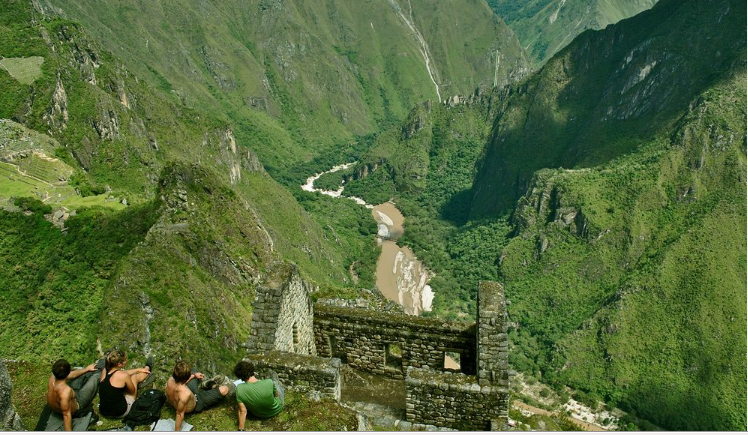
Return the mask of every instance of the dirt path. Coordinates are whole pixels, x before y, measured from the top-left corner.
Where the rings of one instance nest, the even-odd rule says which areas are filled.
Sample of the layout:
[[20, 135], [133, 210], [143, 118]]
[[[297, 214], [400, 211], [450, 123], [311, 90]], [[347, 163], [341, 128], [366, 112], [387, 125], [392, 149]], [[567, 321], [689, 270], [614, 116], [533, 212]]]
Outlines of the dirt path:
[[[558, 415], [558, 412], [552, 412], [529, 405], [515, 399], [512, 404], [513, 407], [530, 412], [534, 414], [538, 414], [553, 417]], [[586, 431], [605, 431], [605, 429], [593, 424], [571, 417], [567, 417], [573, 422], [578, 425]]]

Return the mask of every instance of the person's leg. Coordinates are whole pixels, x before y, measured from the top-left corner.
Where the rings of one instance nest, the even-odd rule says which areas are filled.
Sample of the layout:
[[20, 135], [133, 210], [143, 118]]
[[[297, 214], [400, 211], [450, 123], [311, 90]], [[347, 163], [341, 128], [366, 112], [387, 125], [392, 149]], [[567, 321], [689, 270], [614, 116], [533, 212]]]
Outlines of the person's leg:
[[115, 418], [123, 418], [128, 415], [132, 407], [132, 406], [136, 399], [136, 397], [131, 395], [126, 394], [125, 397], [124, 395], [127, 405], [126, 411], [120, 416]]
[[83, 384], [76, 391], [76, 395], [79, 406], [79, 413], [88, 411], [91, 406], [98, 391], [100, 372], [98, 371], [93, 371], [85, 374], [77, 379], [85, 378]]
[[216, 404], [225, 398], [228, 393], [228, 387], [224, 386], [220, 386], [209, 390], [200, 390], [197, 395], [197, 403], [195, 408], [195, 412], [200, 412], [203, 410]]
[[278, 397], [282, 405], [286, 404], [285, 403], [284, 399], [285, 395], [283, 386], [282, 385], [276, 372], [272, 371], [271, 372], [271, 378], [273, 381], [278, 392]]
[[186, 385], [190, 390], [193, 394], [197, 395], [197, 394], [199, 390], [199, 380], [196, 378], [191, 379]]
[[136, 373], [131, 375], [131, 379], [136, 387], [137, 390], [138, 385], [142, 383], [149, 375], [148, 373]]

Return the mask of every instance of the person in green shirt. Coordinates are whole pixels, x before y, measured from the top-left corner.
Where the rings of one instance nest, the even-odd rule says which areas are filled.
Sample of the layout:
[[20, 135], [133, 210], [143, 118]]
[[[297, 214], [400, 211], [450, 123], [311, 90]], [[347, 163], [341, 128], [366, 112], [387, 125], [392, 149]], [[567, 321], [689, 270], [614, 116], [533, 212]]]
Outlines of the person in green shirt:
[[272, 379], [256, 379], [254, 365], [249, 362], [242, 360], [236, 366], [233, 373], [243, 382], [238, 385], [236, 389], [236, 395], [239, 407], [238, 414], [239, 426], [239, 430], [244, 430], [245, 421], [248, 412], [256, 417], [263, 418], [268, 418], [277, 415], [282, 409], [284, 405], [284, 390], [276, 374], [272, 372]]

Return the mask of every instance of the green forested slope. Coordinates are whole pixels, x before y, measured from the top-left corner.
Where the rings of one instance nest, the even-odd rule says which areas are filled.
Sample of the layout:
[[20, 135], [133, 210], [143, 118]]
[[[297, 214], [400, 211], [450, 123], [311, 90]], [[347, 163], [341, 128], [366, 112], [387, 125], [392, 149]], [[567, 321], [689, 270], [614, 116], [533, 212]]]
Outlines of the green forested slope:
[[556, 53], [573, 41], [575, 37], [588, 29], [598, 30], [650, 8], [655, 4], [657, 0], [536, 0], [522, 2], [507, 0], [487, 0], [489, 5], [495, 13], [509, 25], [516, 34], [534, 65], [541, 66]]
[[417, 40], [395, 11], [400, 10], [413, 19], [430, 46], [431, 62], [442, 96], [471, 93], [478, 85], [494, 83], [494, 53], [499, 50], [502, 57], [498, 78], [504, 83], [510, 75], [520, 77], [526, 65], [516, 37], [480, 2], [440, 2], [436, 9], [428, 2], [384, 0], [368, 2], [333, 1], [284, 2], [271, 0], [207, 2], [177, 1], [108, 1], [92, 3], [62, 0], [41, 0], [47, 13], [59, 13], [81, 22], [138, 76], [161, 86], [191, 107], [202, 107], [231, 122], [240, 142], [254, 148], [271, 174], [300, 161], [307, 161], [332, 145], [351, 140], [355, 134], [371, 133], [403, 118], [415, 104], [427, 99], [436, 100], [436, 90], [427, 72]]
[[493, 280], [497, 278], [495, 260], [504, 244], [509, 231], [506, 217], [467, 222], [470, 198], [469, 193], [475, 173], [475, 162], [483, 148], [490, 130], [491, 109], [499, 93], [471, 95], [466, 101], [453, 105], [422, 104], [413, 109], [404, 123], [377, 136], [372, 145], [361, 157], [358, 164], [346, 174], [345, 194], [361, 197], [373, 205], [392, 199], [405, 216], [405, 235], [397, 242], [410, 246], [416, 254], [435, 275], [428, 284], [434, 289], [433, 313], [425, 314], [455, 319], [465, 319], [474, 317], [477, 284], [479, 280]]
[[593, 397], [625, 408], [665, 428], [683, 430], [746, 430], [746, 107], [745, 6], [744, 2], [661, 1], [651, 10], [602, 31], [584, 33], [505, 99], [474, 185], [472, 216], [490, 216], [513, 210], [514, 236], [501, 252], [499, 274], [506, 287], [513, 322], [511, 362], [518, 370], [535, 372], [554, 385], [571, 385]]
[[[580, 168], [598, 165], [637, 150], [639, 145], [669, 132], [688, 106], [698, 95], [716, 82], [725, 71], [742, 68], [745, 57], [745, 31], [739, 11], [744, 7], [730, 2], [680, 2], [666, 1], [635, 17], [601, 31], [587, 31], [545, 65], [543, 69], [512, 90], [511, 96], [504, 101], [505, 108], [496, 120], [492, 137], [481, 164], [474, 193], [472, 216], [491, 215], [511, 207], [526, 190], [535, 171], [548, 167]], [[692, 24], [700, 22], [700, 30], [694, 33]]]
[[[0, 54], [8, 58], [42, 57], [41, 73], [29, 83], [20, 81], [1, 68], [0, 118], [9, 118], [47, 136], [28, 130], [11, 121], [2, 123], [3, 154], [40, 150], [63, 161], [76, 172], [60, 188], [79, 191], [76, 197], [100, 192], [129, 204], [115, 203], [120, 210], [84, 207], [89, 196], [72, 203], [49, 200], [41, 191], [52, 187], [25, 190], [35, 199], [0, 197], [5, 209], [0, 212], [0, 297], [7, 308], [0, 313], [2, 357], [46, 361], [65, 356], [79, 363], [95, 356], [97, 347], [119, 345], [133, 351], [133, 360], [152, 350], [160, 360], [171, 362], [176, 355], [198, 359], [208, 367], [229, 368], [248, 334], [254, 289], [267, 276], [290, 260], [297, 264], [301, 278], [332, 293], [352, 286], [349, 265], [372, 249], [374, 225], [359, 225], [360, 216], [346, 209], [323, 227], [304, 210], [291, 195], [265, 172], [255, 153], [235, 138], [231, 128], [212, 114], [188, 108], [136, 76], [94, 42], [78, 24], [63, 19], [42, 17], [25, 1], [9, 1], [0, 5]], [[0, 192], [24, 180], [13, 164], [4, 163]], [[71, 212], [62, 230], [48, 221], [55, 210]]]

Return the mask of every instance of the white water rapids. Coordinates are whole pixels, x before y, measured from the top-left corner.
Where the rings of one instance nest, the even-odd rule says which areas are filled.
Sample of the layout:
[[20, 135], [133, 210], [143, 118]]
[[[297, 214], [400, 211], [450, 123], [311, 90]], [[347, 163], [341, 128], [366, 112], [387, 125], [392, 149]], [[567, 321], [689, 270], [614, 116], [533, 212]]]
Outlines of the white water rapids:
[[[417, 315], [424, 311], [431, 311], [434, 294], [427, 282], [433, 276], [420, 262], [409, 248], [397, 246], [396, 240], [404, 233], [403, 223], [404, 217], [391, 201], [375, 206], [368, 204], [360, 198], [352, 197], [345, 197], [372, 210], [372, 216], [377, 223], [379, 228], [377, 240], [382, 249], [377, 265], [376, 274], [376, 284], [380, 291], [385, 297], [402, 305], [406, 314]], [[335, 198], [341, 198], [344, 189], [342, 185], [335, 191], [318, 189], [314, 188], [314, 182], [322, 175], [346, 169], [356, 162], [336, 166], [329, 170], [309, 177], [301, 187], [304, 191], [321, 193]]]

